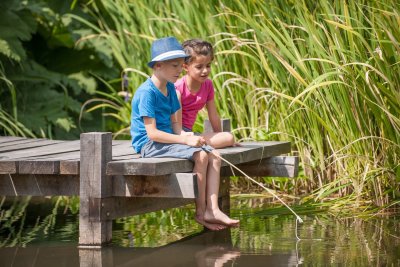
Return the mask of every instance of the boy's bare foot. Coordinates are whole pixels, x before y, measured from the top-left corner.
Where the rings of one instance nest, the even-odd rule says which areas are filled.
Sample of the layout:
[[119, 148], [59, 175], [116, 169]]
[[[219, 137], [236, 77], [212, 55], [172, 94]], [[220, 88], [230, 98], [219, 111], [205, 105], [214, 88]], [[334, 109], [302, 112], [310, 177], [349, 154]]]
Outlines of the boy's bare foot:
[[212, 224], [222, 224], [231, 227], [236, 227], [238, 226], [240, 221], [239, 220], [235, 220], [230, 218], [220, 210], [219, 209], [217, 210], [210, 211], [208, 210], [206, 211], [204, 217], [204, 221], [205, 221]]
[[203, 218], [199, 216], [195, 216], [195, 218], [196, 222], [202, 225], [208, 229], [213, 231], [217, 231], [222, 230], [226, 228], [226, 226], [221, 224], [215, 223], [210, 223], [205, 221], [204, 218]]

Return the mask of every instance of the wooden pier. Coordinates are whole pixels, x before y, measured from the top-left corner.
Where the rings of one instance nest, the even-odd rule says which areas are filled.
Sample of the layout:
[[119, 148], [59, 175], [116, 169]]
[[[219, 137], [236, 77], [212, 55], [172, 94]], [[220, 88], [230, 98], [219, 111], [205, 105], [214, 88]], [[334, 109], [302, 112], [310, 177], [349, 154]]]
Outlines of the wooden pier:
[[[16, 137], [0, 137], [0, 196], [58, 196], [62, 195], [71, 196], [75, 195], [80, 197], [79, 235], [79, 246], [84, 247], [98, 247], [110, 242], [112, 235], [112, 219], [181, 206], [193, 202], [197, 192], [197, 176], [192, 172], [193, 163], [188, 160], [172, 158], [142, 158], [134, 152], [130, 141], [113, 141], [111, 133], [82, 133], [79, 141], [67, 141], [40, 139], [31, 139]], [[290, 142], [269, 141], [271, 142], [244, 142], [241, 147], [232, 147], [219, 150], [223, 157], [251, 175], [256, 176], [296, 177], [298, 170], [298, 158], [290, 156], [279, 156], [291, 152]], [[220, 205], [223, 210], [229, 211], [229, 176], [234, 175], [231, 168], [222, 161], [220, 192]]]

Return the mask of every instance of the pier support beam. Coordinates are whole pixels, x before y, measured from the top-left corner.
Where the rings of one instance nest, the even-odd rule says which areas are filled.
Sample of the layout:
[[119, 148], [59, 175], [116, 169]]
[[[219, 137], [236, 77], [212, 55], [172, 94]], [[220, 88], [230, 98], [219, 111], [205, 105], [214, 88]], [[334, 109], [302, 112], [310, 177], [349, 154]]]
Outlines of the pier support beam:
[[112, 184], [111, 177], [106, 175], [106, 166], [108, 162], [112, 160], [112, 138], [111, 133], [83, 133], [80, 137], [80, 199], [79, 230], [79, 247], [99, 247], [111, 241], [112, 233], [112, 220], [101, 218], [98, 211], [102, 208], [97, 206], [102, 203], [101, 199], [111, 197], [112, 193]]

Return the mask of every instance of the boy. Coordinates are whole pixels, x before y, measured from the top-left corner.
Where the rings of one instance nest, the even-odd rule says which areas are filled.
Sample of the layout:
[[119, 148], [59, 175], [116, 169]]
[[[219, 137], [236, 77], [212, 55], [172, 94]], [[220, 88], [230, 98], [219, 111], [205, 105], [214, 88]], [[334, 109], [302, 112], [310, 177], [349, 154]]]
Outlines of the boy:
[[152, 60], [147, 65], [153, 69], [153, 75], [138, 88], [132, 101], [131, 130], [133, 149], [143, 157], [173, 157], [187, 159], [194, 161], [194, 168], [193, 172], [197, 173], [199, 195], [195, 201], [196, 207], [195, 220], [202, 225], [211, 230], [220, 230], [230, 226], [237, 226], [240, 221], [231, 219], [218, 208], [218, 189], [219, 191], [221, 161], [215, 154], [219, 153], [214, 150], [208, 153], [213, 148], [205, 146], [205, 139], [199, 136], [187, 135], [180, 135], [182, 127], [176, 116], [180, 106], [173, 83], [179, 78], [184, 60], [187, 56], [184, 52], [179, 42], [173, 36], [153, 41], [151, 49]]

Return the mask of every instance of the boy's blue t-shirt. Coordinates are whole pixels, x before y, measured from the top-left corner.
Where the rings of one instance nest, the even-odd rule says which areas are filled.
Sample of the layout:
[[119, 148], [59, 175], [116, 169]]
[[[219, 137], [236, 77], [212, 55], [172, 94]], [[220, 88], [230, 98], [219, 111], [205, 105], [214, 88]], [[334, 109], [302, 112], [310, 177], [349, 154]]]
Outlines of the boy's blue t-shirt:
[[157, 129], [169, 133], [173, 133], [170, 116], [180, 109], [180, 104], [177, 97], [174, 84], [168, 82], [166, 87], [167, 87], [168, 96], [164, 96], [158, 88], [157, 88], [149, 77], [137, 90], [132, 100], [131, 124], [131, 128], [130, 130], [132, 138], [132, 145], [136, 153], [140, 153], [142, 146], [149, 141], [145, 127], [143, 117], [155, 118]]

